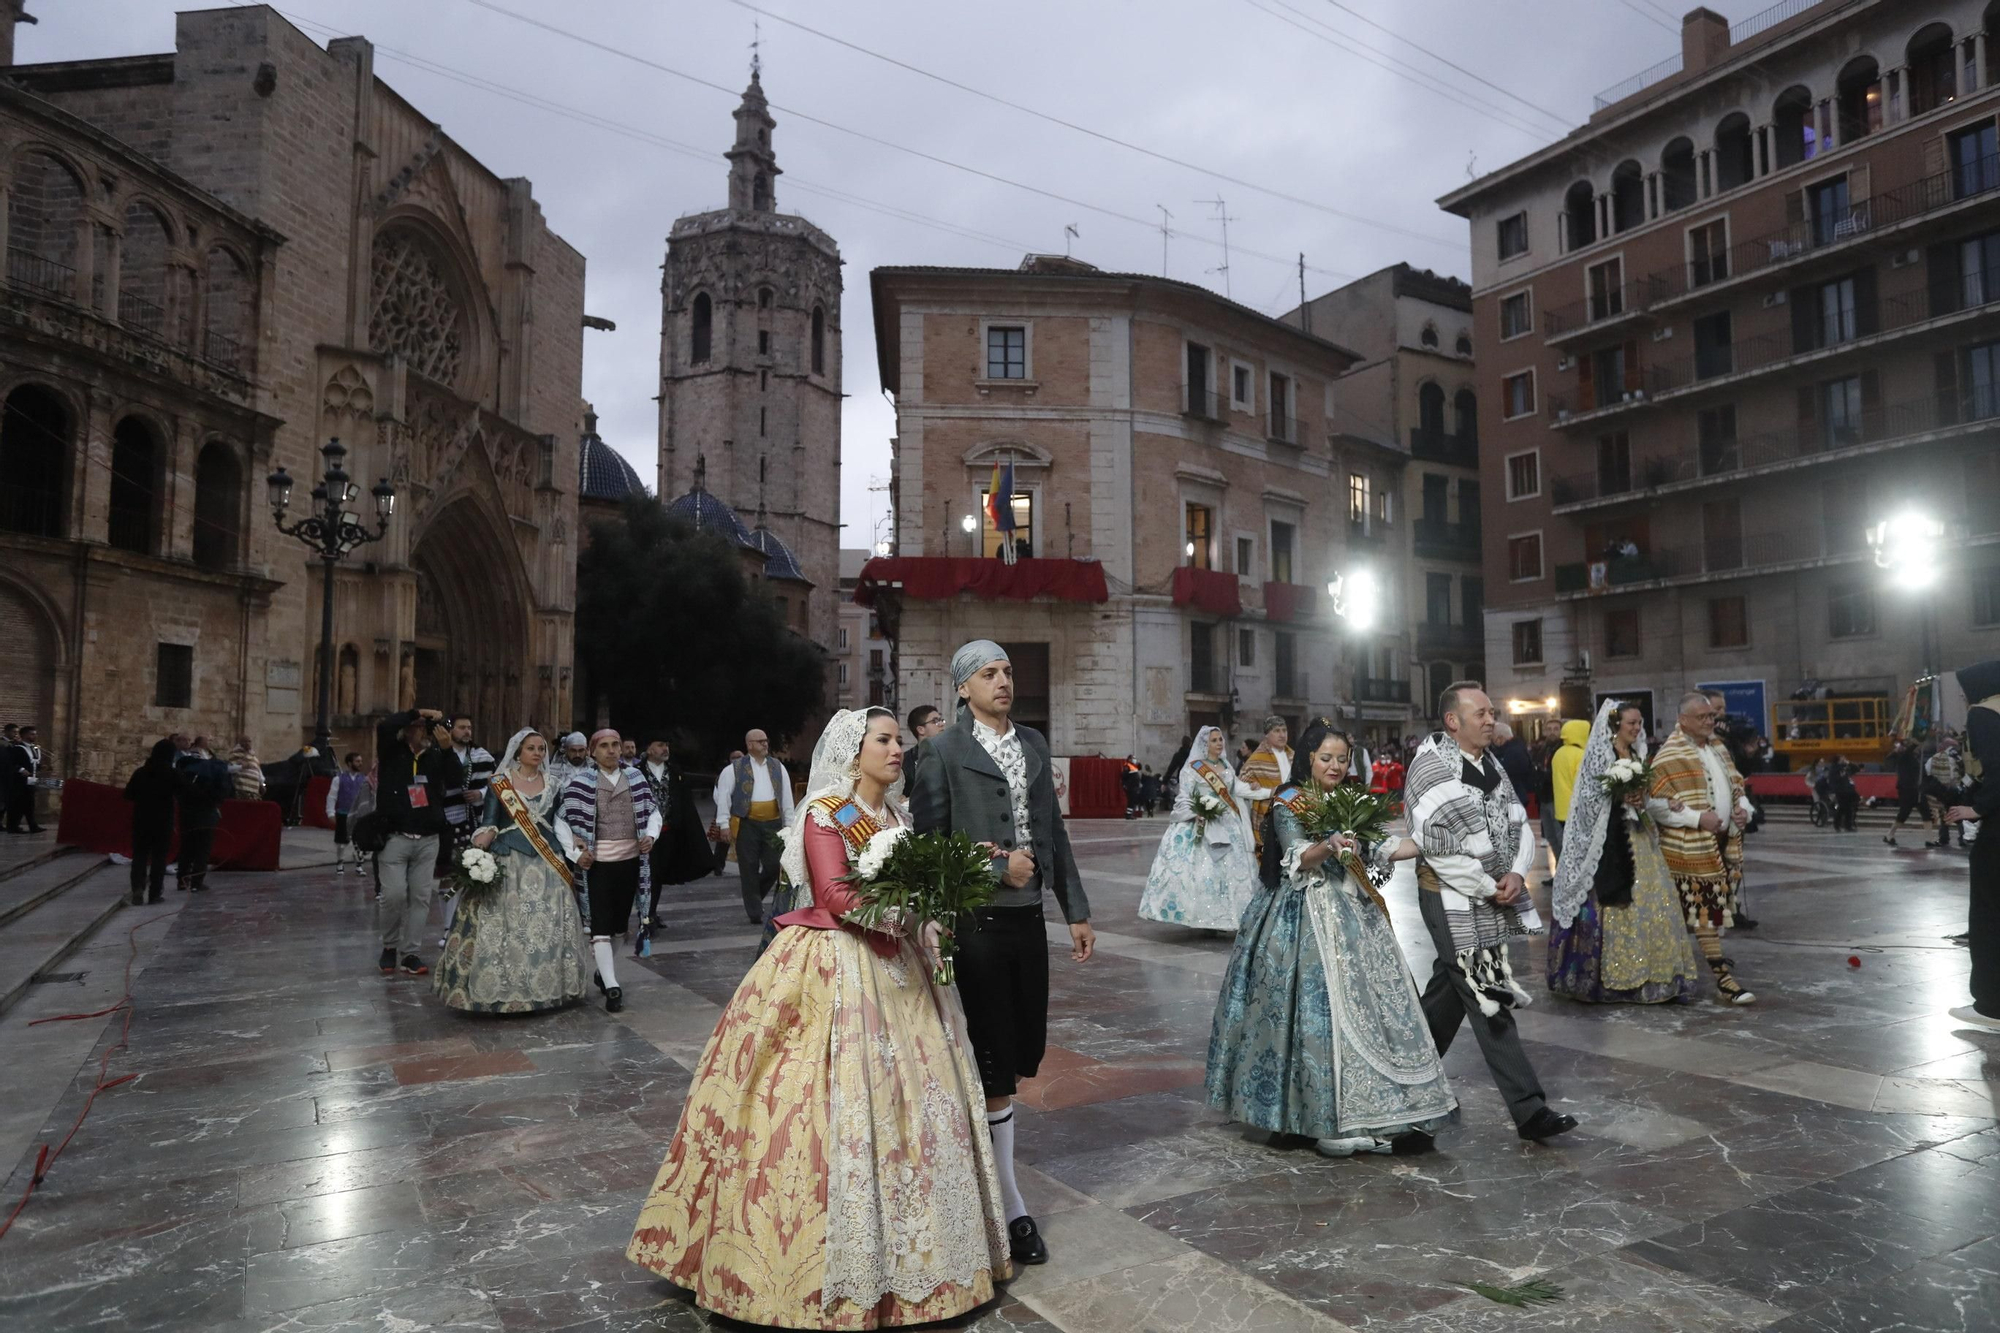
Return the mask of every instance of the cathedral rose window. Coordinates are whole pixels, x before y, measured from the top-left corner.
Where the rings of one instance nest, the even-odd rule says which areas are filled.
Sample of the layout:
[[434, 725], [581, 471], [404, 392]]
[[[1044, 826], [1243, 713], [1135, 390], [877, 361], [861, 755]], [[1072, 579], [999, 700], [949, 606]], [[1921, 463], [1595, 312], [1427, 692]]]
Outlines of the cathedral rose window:
[[445, 275], [445, 267], [424, 240], [406, 229], [388, 229], [376, 235], [372, 255], [372, 281], [369, 344], [375, 352], [400, 354], [417, 373], [446, 386], [457, 384], [467, 339], [465, 311]]

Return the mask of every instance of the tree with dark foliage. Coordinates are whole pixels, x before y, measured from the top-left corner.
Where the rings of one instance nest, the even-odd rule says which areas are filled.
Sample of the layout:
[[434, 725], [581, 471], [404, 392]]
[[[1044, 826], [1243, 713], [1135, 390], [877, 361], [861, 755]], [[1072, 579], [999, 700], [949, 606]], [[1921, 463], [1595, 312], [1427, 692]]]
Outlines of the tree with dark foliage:
[[613, 723], [630, 736], [675, 736], [677, 749], [711, 758], [723, 755], [755, 726], [777, 738], [795, 733], [822, 705], [826, 666], [818, 646], [787, 629], [776, 607], [746, 577], [739, 548], [724, 538], [670, 520], [657, 503], [641, 495], [628, 501], [619, 520], [593, 523], [590, 542], [579, 557], [575, 647], [597, 698], [584, 701], [589, 710], [606, 701]]

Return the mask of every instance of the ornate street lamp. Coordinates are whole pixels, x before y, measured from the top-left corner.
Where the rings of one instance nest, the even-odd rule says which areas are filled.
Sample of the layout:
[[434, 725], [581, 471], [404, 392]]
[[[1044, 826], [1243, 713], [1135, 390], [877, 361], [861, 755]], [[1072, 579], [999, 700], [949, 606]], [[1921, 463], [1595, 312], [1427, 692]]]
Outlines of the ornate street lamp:
[[333, 654], [333, 577], [336, 564], [352, 550], [383, 538], [395, 508], [395, 491], [385, 476], [371, 489], [379, 522], [371, 532], [348, 507], [359, 499], [361, 489], [349, 477], [343, 465], [348, 450], [333, 437], [320, 450], [325, 461], [325, 475], [311, 491], [312, 509], [296, 522], [285, 521], [294, 481], [282, 465], [267, 477], [267, 490], [275, 524], [280, 532], [296, 538], [323, 562], [320, 651], [314, 748], [323, 757], [331, 752], [330, 713]]

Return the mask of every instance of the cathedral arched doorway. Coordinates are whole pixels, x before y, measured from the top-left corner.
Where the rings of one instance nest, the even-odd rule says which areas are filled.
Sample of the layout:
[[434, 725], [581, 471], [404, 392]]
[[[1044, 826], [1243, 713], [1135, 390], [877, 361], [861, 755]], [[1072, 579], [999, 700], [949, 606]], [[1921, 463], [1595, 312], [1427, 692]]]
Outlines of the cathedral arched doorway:
[[53, 623], [40, 605], [23, 590], [0, 579], [0, 719], [38, 727], [45, 750], [56, 747], [55, 711], [59, 660], [58, 641]]
[[480, 506], [468, 497], [450, 503], [426, 526], [411, 555], [417, 590], [414, 667], [415, 706], [472, 712], [482, 743], [491, 748], [528, 723], [528, 676], [533, 672], [530, 599], [525, 589], [516, 552]]

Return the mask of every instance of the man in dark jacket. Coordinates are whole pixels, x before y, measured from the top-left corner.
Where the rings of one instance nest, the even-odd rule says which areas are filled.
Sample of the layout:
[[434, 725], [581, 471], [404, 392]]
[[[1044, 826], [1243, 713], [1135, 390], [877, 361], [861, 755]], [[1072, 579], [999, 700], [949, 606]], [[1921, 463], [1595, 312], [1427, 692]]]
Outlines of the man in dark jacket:
[[933, 706], [925, 704], [912, 709], [907, 718], [911, 743], [904, 751], [902, 776], [906, 793], [914, 790], [917, 779], [917, 768], [923, 754], [922, 743], [945, 730], [948, 724], [940, 710]]
[[2000, 825], [1994, 825], [2000, 818], [2000, 658], [1965, 668], [1956, 673], [1967, 702], [1966, 746], [1963, 755], [1966, 774], [1975, 782], [1970, 792], [1945, 812], [1946, 824], [1975, 820], [1984, 821], [1972, 846], [1970, 869], [1969, 936], [1971, 1005], [1950, 1009], [1953, 1018], [1985, 1029], [2000, 1030]]
[[1043, 916], [1043, 889], [1052, 890], [1073, 938], [1072, 959], [1084, 963], [1094, 952], [1095, 937], [1057, 797], [1050, 748], [1041, 733], [1010, 722], [1014, 688], [1011, 664], [1000, 645], [981, 639], [961, 647], [952, 659], [953, 678], [963, 704], [955, 725], [926, 742], [911, 805], [916, 832], [961, 832], [991, 849], [993, 874], [999, 882], [993, 905], [976, 912], [976, 928], [962, 932], [957, 959], [957, 981], [982, 1082], [1014, 1260], [1032, 1265], [1046, 1262], [1049, 1253], [1015, 1183], [1013, 1097], [1019, 1079], [1035, 1077], [1047, 1043], [1048, 953]]
[[429, 973], [419, 954], [419, 936], [427, 922], [441, 837], [448, 832], [447, 801], [464, 790], [465, 774], [440, 710], [424, 709], [398, 713], [384, 720], [377, 728], [378, 778], [376, 812], [389, 836], [377, 859], [382, 890], [380, 905], [383, 945], [378, 967], [385, 976], [400, 971], [416, 977]]
[[134, 771], [124, 791], [124, 799], [132, 804], [130, 898], [132, 906], [162, 902], [164, 878], [174, 833], [178, 779], [176, 768], [178, 753], [171, 737], [156, 742], [146, 763]]
[[180, 842], [176, 873], [177, 891], [204, 892], [215, 836], [221, 822], [221, 802], [234, 796], [229, 763], [213, 757], [207, 737], [175, 738], [180, 753], [176, 765]]

